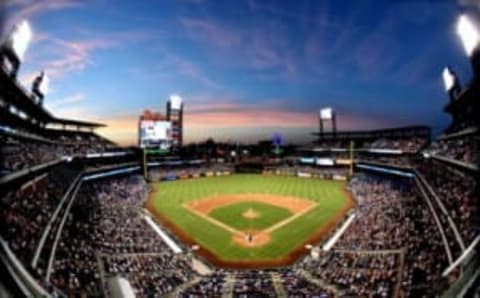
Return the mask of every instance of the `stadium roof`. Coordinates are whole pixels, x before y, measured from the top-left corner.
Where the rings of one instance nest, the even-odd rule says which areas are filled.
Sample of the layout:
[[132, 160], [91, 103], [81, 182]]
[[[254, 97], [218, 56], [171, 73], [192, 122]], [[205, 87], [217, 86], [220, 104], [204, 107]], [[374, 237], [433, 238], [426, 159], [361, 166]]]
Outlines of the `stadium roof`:
[[444, 111], [449, 112], [454, 112], [460, 110], [464, 110], [464, 109], [472, 104], [478, 104], [478, 103], [477, 99], [480, 92], [479, 88], [476, 84], [472, 83], [471, 85], [461, 91], [460, 95], [455, 99], [453, 101], [449, 101], [446, 106], [445, 105]]
[[25, 88], [18, 84], [18, 82], [10, 78], [10, 76], [5, 71], [3, 67], [0, 67], [0, 85], [5, 93], [5, 97], [2, 99], [10, 103], [19, 109], [41, 121], [46, 121], [52, 118], [52, 115], [40, 105], [34, 103]]
[[74, 126], [80, 126], [84, 127], [93, 128], [105, 127], [106, 125], [101, 123], [89, 122], [77, 120], [68, 119], [56, 118], [52, 118], [52, 119], [53, 120], [49, 121], [49, 124], [71, 125]]
[[18, 82], [10, 77], [3, 67], [0, 67], [0, 86], [6, 95], [2, 99], [33, 118], [41, 122], [51, 124], [70, 125], [80, 127], [97, 128], [107, 126], [104, 124], [77, 120], [58, 118], [54, 116], [41, 105], [34, 102], [26, 89], [17, 83]]

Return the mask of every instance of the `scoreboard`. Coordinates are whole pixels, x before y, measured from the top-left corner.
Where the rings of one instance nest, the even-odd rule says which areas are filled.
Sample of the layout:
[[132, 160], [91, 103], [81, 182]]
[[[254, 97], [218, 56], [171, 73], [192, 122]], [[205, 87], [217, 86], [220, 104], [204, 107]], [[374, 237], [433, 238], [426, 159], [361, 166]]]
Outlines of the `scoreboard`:
[[165, 150], [169, 150], [171, 146], [172, 142], [171, 133], [171, 122], [162, 120], [141, 120], [139, 126], [139, 146], [142, 148], [147, 148]]

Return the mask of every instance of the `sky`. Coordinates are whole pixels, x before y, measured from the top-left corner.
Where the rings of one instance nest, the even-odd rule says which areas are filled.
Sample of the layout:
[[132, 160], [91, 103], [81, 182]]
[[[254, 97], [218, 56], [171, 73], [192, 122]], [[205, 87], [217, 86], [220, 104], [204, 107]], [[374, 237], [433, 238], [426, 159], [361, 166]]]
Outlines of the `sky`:
[[12, 25], [22, 19], [28, 19], [33, 29], [34, 37], [20, 70], [19, 79], [27, 87], [39, 71], [44, 69], [51, 79], [51, 90], [45, 100], [46, 107], [57, 117], [96, 121], [108, 124], [100, 133], [124, 145], [137, 143], [137, 117], [146, 109], [164, 112], [166, 102], [171, 94], [179, 94], [183, 99], [185, 107], [184, 133], [186, 142], [198, 142], [213, 136], [215, 140], [249, 142], [270, 138], [274, 132], [282, 133], [286, 142], [309, 142], [318, 126], [318, 109], [330, 106], [337, 112], [338, 129], [369, 129], [421, 124], [430, 125], [436, 131], [442, 131], [450, 119], [442, 111], [447, 101], [440, 73], [445, 65], [451, 65], [464, 85], [471, 79], [471, 68], [455, 30], [455, 22], [463, 8], [458, 2], [445, 0], [359, 1], [263, 1], [257, 0], [235, 1], [183, 0], [171, 1], [83, 0], [0, 0], [4, 16], [4, 36]]

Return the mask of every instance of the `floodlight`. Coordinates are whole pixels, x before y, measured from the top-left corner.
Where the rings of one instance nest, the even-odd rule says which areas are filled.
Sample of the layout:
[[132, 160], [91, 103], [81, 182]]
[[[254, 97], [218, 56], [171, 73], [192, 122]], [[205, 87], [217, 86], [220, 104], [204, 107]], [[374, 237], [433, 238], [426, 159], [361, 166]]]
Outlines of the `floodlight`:
[[450, 91], [454, 86], [455, 81], [455, 77], [451, 70], [447, 67], [445, 67], [442, 73], [445, 89], [446, 91]]
[[170, 108], [173, 110], [180, 110], [182, 105], [182, 98], [177, 94], [174, 94], [170, 95]]
[[9, 37], [9, 44], [11, 48], [19, 60], [22, 61], [25, 53], [32, 37], [32, 32], [29, 23], [25, 20], [15, 27]]
[[480, 34], [477, 28], [469, 17], [465, 15], [461, 15], [458, 20], [457, 25], [457, 33], [460, 37], [464, 48], [468, 56], [472, 56], [473, 53], [477, 47], [480, 41]]
[[324, 108], [320, 110], [320, 119], [325, 120], [329, 120], [333, 118], [333, 112], [331, 107], [327, 107], [329, 108]]

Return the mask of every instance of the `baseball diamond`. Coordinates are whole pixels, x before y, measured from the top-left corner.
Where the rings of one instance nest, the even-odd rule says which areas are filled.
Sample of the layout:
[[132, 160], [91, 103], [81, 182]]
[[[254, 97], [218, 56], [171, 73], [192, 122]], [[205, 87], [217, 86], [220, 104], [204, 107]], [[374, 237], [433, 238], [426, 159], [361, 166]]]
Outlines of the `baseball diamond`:
[[294, 261], [306, 252], [305, 245], [320, 241], [344, 216], [349, 209], [353, 206], [353, 202], [345, 190], [345, 182], [329, 180], [305, 179], [296, 177], [272, 176], [249, 174], [237, 174], [232, 176], [210, 177], [198, 179], [155, 183], [154, 188], [146, 207], [185, 244], [200, 246], [199, 254], [215, 265], [236, 268], [257, 268], [286, 265]]

